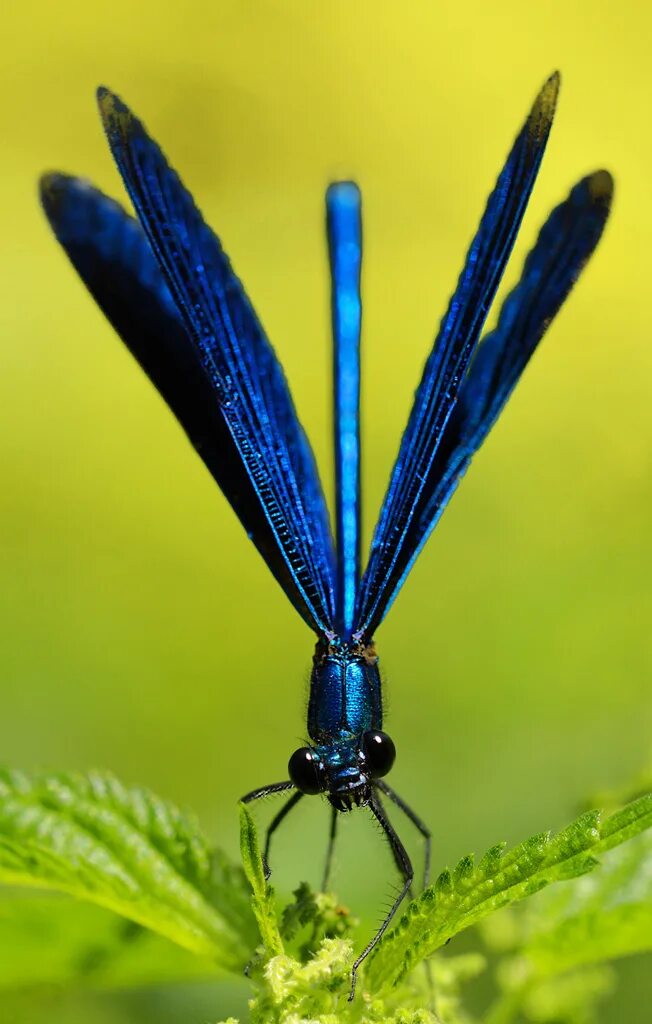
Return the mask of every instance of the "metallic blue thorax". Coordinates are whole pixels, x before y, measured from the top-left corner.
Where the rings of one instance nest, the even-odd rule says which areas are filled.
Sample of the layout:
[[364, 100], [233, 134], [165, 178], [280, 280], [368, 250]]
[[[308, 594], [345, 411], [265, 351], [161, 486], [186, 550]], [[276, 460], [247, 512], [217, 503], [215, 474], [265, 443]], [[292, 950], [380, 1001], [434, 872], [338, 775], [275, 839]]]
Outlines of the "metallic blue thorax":
[[352, 644], [319, 640], [316, 647], [311, 677], [308, 713], [308, 732], [312, 741], [320, 747], [349, 743], [368, 730], [382, 730], [382, 711], [381, 688], [378, 660], [373, 645]]

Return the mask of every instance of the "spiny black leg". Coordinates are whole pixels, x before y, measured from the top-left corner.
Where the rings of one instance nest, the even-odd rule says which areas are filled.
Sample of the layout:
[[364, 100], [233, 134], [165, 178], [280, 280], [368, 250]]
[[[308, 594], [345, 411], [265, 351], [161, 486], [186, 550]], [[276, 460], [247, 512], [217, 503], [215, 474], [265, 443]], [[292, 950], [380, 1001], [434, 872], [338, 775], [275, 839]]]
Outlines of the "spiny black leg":
[[[395, 865], [399, 873], [403, 875], [403, 866], [396, 850], [393, 846], [390, 846]], [[378, 807], [381, 808], [386, 818], [387, 818], [387, 811], [377, 792], [375, 795], [375, 801]], [[413, 886], [411, 885], [408, 891], [409, 898], [412, 899], [414, 894], [413, 891]]]
[[429, 829], [425, 824], [391, 787], [383, 780], [375, 780], [374, 785], [396, 805], [400, 808], [420, 833], [424, 839], [425, 850], [424, 863], [424, 874], [423, 889], [427, 887], [429, 881], [430, 871], [431, 849], [431, 833]]
[[[390, 786], [382, 780], [375, 780], [375, 786], [389, 798], [406, 816], [412, 822], [424, 839], [424, 872], [423, 889], [427, 887], [429, 881], [431, 853], [431, 832], [425, 824]], [[431, 1009], [438, 1021], [438, 1019], [434, 1006], [434, 985], [432, 973], [432, 965], [427, 959], [424, 963], [427, 982], [432, 1004]], [[412, 899], [412, 889], [409, 895]]]
[[322, 884], [322, 892], [326, 892], [329, 884], [332, 863], [332, 859], [337, 831], [338, 817], [338, 812], [335, 807], [331, 807], [331, 822], [328, 846]]
[[267, 785], [251, 791], [242, 797], [240, 802], [246, 804], [273, 794], [295, 788], [293, 783], [290, 780], [282, 782]]
[[263, 866], [266, 879], [269, 879], [271, 872], [269, 865], [269, 853], [272, 836], [278, 827], [287, 815], [297, 803], [301, 800], [304, 795], [302, 792], [295, 792], [282, 807], [272, 820], [267, 828], [265, 844], [263, 856]]
[[375, 935], [355, 961], [352, 968], [349, 1002], [354, 998], [358, 969], [377, 944], [383, 935], [411, 886], [414, 873], [409, 856], [378, 801], [372, 795], [369, 805], [371, 810], [386, 836], [390, 846], [395, 862], [400, 868], [403, 879], [403, 884], [387, 915]]
[[[268, 855], [271, 836], [280, 823], [292, 807], [296, 804], [303, 794], [296, 792], [277, 814], [270, 824], [267, 831], [265, 847], [262, 859], [265, 878], [269, 879], [270, 871], [268, 863]], [[246, 804], [279, 792], [284, 792], [294, 788], [293, 782], [285, 781], [264, 786], [250, 792], [241, 798], [240, 802]]]

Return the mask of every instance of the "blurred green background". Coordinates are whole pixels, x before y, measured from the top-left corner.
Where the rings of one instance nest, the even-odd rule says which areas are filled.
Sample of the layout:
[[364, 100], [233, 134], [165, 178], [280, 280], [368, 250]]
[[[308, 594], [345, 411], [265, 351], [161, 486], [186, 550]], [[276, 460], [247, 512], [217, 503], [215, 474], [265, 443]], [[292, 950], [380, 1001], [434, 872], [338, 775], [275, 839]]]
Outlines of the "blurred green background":
[[[236, 850], [235, 801], [250, 788], [283, 776], [288, 755], [302, 737], [312, 641], [165, 407], [89, 299], [51, 236], [36, 201], [36, 177], [47, 168], [84, 174], [110, 193], [124, 197], [94, 110], [94, 89], [101, 81], [121, 93], [160, 140], [226, 245], [286, 368], [298, 409], [314, 445], [330, 497], [330, 345], [322, 191], [331, 178], [352, 176], [364, 193], [364, 526], [369, 539], [420, 370], [490, 188], [535, 92], [555, 66], [564, 73], [558, 118], [506, 283], [512, 283], [546, 213], [582, 174], [604, 165], [617, 177], [616, 204], [603, 243], [441, 523], [377, 638], [389, 696], [388, 724], [400, 752], [392, 782], [433, 826], [435, 867], [492, 843], [564, 824], [591, 791], [624, 785], [649, 762], [652, 592], [652, 314], [650, 310], [652, 219], [649, 44], [652, 10], [637, 2], [468, 3], [229, 0], [90, 3], [23, 1], [4, 12], [0, 77], [2, 86], [0, 498], [0, 758], [22, 768], [109, 768], [199, 812], [206, 829], [228, 849]], [[244, 989], [234, 985], [106, 996], [49, 994], [24, 1019], [47, 1024], [204, 1021], [241, 1009]], [[379, 919], [392, 868], [364, 814], [346, 821], [338, 858], [337, 888], [371, 921]], [[326, 807], [315, 801], [296, 814], [276, 846], [279, 885], [288, 888], [313, 870], [327, 827]], [[643, 1021], [648, 963], [632, 964], [604, 1019]]]

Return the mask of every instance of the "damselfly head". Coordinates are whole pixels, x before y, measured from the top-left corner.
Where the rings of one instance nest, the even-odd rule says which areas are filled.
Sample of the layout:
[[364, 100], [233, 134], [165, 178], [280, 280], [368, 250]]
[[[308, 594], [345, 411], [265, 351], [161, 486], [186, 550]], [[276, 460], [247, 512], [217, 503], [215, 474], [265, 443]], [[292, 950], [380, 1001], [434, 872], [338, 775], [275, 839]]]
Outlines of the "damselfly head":
[[288, 770], [291, 781], [300, 792], [309, 795], [325, 792], [332, 806], [341, 811], [351, 810], [354, 806], [365, 806], [370, 800], [373, 781], [386, 775], [393, 765], [396, 753], [394, 743], [387, 734], [378, 730], [367, 730], [361, 736], [344, 738], [338, 742], [315, 747], [301, 747], [294, 752], [288, 763]]

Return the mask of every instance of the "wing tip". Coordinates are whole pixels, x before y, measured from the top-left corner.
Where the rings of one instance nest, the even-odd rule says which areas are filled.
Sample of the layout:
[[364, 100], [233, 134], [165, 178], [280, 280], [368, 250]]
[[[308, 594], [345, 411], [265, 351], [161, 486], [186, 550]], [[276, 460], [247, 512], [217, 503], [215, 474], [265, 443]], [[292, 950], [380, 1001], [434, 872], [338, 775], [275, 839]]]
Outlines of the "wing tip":
[[116, 132], [123, 134], [134, 127], [135, 119], [131, 111], [118, 95], [105, 86], [101, 85], [96, 89], [96, 98], [101, 118], [107, 134], [111, 135]]
[[41, 175], [38, 182], [40, 195], [42, 202], [53, 206], [74, 192], [78, 194], [95, 192], [101, 194], [88, 179], [59, 171], [48, 171]]
[[96, 89], [96, 99], [100, 109], [101, 109], [115, 105], [125, 106], [117, 95], [106, 86], [100, 84]]
[[38, 183], [38, 191], [41, 204], [48, 218], [55, 214], [66, 194], [69, 185], [74, 179], [69, 175], [56, 171], [49, 171], [43, 173], [40, 177]]
[[599, 169], [591, 174], [585, 179], [591, 200], [597, 205], [604, 207], [608, 210], [610, 207], [613, 199], [615, 184], [612, 174], [607, 169]]
[[556, 103], [561, 85], [561, 72], [557, 69], [549, 75], [544, 83], [539, 94], [539, 98], [543, 104], [552, 105]]
[[545, 140], [549, 132], [555, 114], [561, 82], [561, 74], [557, 69], [546, 79], [535, 100], [528, 118], [528, 128], [530, 136], [538, 142]]
[[96, 99], [100, 112], [103, 117], [108, 114], [113, 106], [113, 100], [118, 98], [105, 86], [101, 85], [96, 88]]
[[59, 181], [64, 175], [56, 171], [49, 171], [41, 173], [38, 180], [39, 191], [41, 195], [47, 194], [56, 189]]
[[599, 169], [579, 179], [568, 195], [566, 202], [568, 209], [575, 209], [575, 215], [581, 214], [588, 217], [594, 221], [597, 217], [603, 224], [607, 220], [611, 207], [615, 188], [613, 176], [607, 169]]

